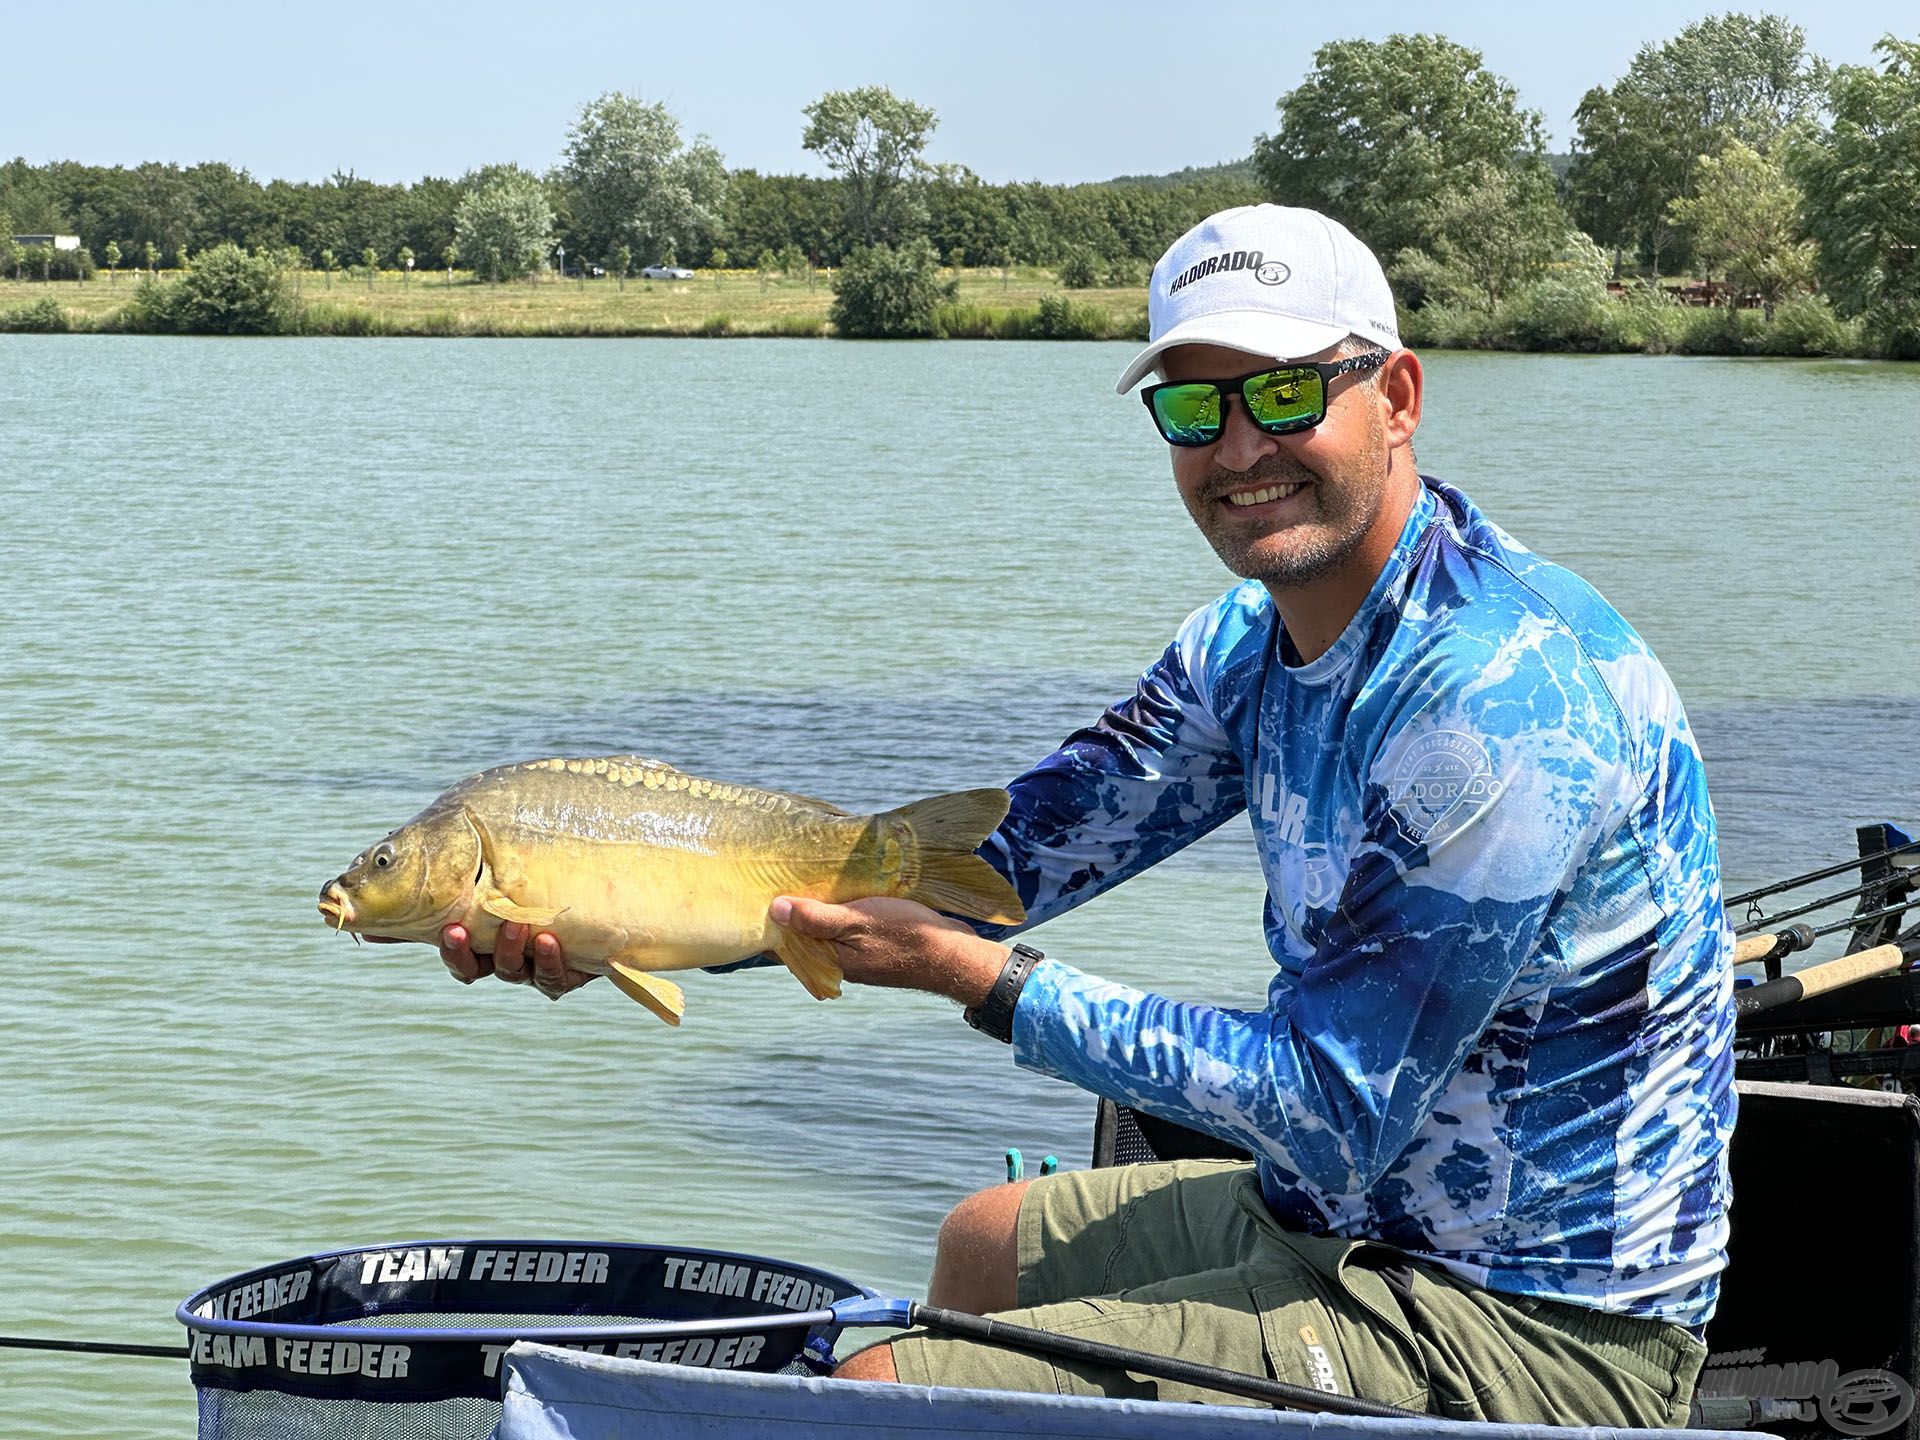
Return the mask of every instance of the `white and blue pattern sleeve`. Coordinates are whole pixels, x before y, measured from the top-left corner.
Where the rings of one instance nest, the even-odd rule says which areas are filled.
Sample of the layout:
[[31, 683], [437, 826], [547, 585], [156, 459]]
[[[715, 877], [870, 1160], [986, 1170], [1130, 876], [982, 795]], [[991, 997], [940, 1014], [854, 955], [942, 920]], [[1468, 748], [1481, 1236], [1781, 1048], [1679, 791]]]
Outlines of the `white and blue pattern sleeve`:
[[[1238, 746], [1227, 728], [1234, 720], [1216, 713], [1213, 693], [1217, 676], [1263, 642], [1257, 632], [1263, 607], [1245, 586], [1191, 616], [1163, 655], [1142, 676], [1133, 695], [1109, 707], [1095, 724], [1074, 733], [1053, 754], [1009, 784], [1011, 812], [981, 853], [1016, 886], [1028, 913], [1029, 926], [1057, 915], [1148, 868], [1245, 809], [1244, 775]], [[982, 934], [1004, 935], [1016, 928], [980, 926]]]
[[[1405, 1152], [1536, 957], [1549, 916], [1604, 826], [1620, 821], [1635, 781], [1616, 709], [1568, 634], [1522, 633], [1479, 643], [1455, 634], [1397, 673], [1391, 692], [1357, 696], [1349, 724], [1368, 738], [1357, 752], [1349, 813], [1314, 816], [1316, 823], [1347, 834], [1349, 863], [1335, 904], [1301, 967], [1283, 966], [1262, 1013], [1178, 1002], [1099, 980], [1051, 959], [1035, 968], [1015, 1014], [1017, 1061], [1147, 1112], [1235, 1141], [1261, 1159], [1270, 1198], [1302, 1180], [1325, 1196], [1354, 1195], [1375, 1185]], [[1469, 1188], [1497, 1183], [1472, 1156], [1435, 1157], [1436, 1175], [1401, 1174], [1408, 1183]], [[1322, 787], [1322, 807], [1339, 801]]]

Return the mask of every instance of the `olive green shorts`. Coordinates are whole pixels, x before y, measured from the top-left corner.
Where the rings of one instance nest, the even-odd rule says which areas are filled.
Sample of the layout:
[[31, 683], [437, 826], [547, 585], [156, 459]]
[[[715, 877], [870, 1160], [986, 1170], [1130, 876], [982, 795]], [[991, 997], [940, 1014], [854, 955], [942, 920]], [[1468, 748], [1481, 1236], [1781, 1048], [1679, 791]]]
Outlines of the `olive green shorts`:
[[[1020, 1308], [1000, 1317], [1020, 1324], [1459, 1419], [1528, 1423], [1661, 1427], [1683, 1424], [1706, 1346], [1679, 1325], [1483, 1290], [1385, 1245], [1308, 1237], [1284, 1231], [1267, 1209], [1250, 1165], [1188, 1160], [1061, 1174], [1035, 1181], [1025, 1193], [1018, 1219]], [[914, 1384], [1246, 1405], [1255, 1403], [1189, 1385], [912, 1330], [891, 1343], [899, 1380]]]

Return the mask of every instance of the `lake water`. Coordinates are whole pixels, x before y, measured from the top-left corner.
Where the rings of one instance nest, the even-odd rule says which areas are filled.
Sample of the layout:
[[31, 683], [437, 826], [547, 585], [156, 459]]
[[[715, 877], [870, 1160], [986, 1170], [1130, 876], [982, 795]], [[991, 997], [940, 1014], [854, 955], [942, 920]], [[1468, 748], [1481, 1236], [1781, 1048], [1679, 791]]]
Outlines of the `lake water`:
[[[356, 850], [471, 770], [538, 754], [640, 751], [710, 775], [822, 795], [855, 810], [1007, 778], [1099, 712], [1228, 579], [1186, 519], [1139, 401], [1111, 394], [1126, 346], [727, 341], [195, 341], [0, 336], [0, 809], [6, 833], [0, 900], [0, 1333], [174, 1344], [173, 1304], [217, 1277], [320, 1249], [404, 1237], [536, 1236], [674, 1241], [785, 1256], [920, 1295], [940, 1216], [1000, 1173], [1005, 1146], [1085, 1164], [1092, 1101], [1019, 1070], [937, 999], [869, 990], [816, 1006], [783, 971], [689, 978], [686, 1026], [672, 1033], [603, 984], [553, 1006], [525, 988], [454, 985], [426, 949], [359, 947], [322, 929], [312, 897]], [[1448, 354], [1431, 357], [1421, 466], [1461, 485], [1516, 535], [1592, 579], [1653, 642], [1687, 699], [1707, 755], [1733, 889], [1852, 853], [1854, 824], [1919, 817], [1920, 365]], [[1040, 934], [1043, 948], [1087, 969], [1189, 998], [1257, 1002], [1267, 975], [1251, 846], [1239, 824]], [[16, 1437], [183, 1437], [194, 1425], [184, 1365], [0, 1350], [0, 1432]]]

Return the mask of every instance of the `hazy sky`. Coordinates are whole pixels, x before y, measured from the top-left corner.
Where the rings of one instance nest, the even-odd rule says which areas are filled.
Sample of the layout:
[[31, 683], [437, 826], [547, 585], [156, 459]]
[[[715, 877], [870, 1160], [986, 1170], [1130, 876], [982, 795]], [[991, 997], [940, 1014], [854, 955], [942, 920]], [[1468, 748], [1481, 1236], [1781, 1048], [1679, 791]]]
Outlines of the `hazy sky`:
[[[1612, 82], [1642, 43], [1662, 40], [1715, 7], [1648, 0], [1479, 0], [1290, 4], [1203, 0], [1193, 3], [874, 3], [844, 0], [778, 6], [742, 0], [664, 5], [463, 3], [435, 6], [95, 2], [79, 7], [0, 0], [0, 157], [115, 163], [224, 160], [261, 178], [317, 180], [339, 168], [381, 181], [407, 181], [509, 160], [542, 170], [554, 163], [581, 103], [611, 88], [667, 102], [688, 131], [709, 134], [732, 168], [820, 173], [800, 144], [802, 107], [827, 90], [879, 83], [934, 109], [940, 119], [927, 158], [967, 164], [986, 179], [1068, 182], [1202, 165], [1247, 155], [1254, 136], [1274, 128], [1276, 100], [1308, 71], [1314, 49], [1329, 40], [1435, 30], [1476, 49], [1544, 117], [1555, 148], [1565, 148], [1572, 110], [1588, 86]], [[1867, 63], [1881, 34], [1920, 38], [1920, 0], [1792, 0], [1776, 9], [1804, 27], [1811, 47], [1834, 63]]]

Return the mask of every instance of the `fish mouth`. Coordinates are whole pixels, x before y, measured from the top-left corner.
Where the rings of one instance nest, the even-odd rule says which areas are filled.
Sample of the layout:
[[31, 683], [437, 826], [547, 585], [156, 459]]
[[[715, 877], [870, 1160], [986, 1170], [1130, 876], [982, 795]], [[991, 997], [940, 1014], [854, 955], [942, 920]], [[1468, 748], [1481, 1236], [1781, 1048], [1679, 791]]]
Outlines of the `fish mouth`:
[[351, 901], [337, 881], [330, 884], [323, 891], [317, 907], [320, 914], [337, 931], [346, 929], [355, 918]]

